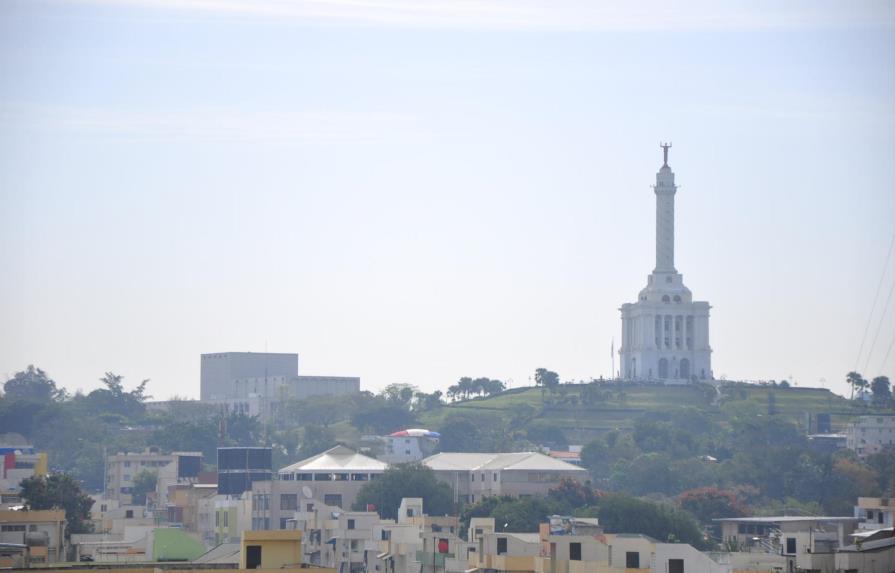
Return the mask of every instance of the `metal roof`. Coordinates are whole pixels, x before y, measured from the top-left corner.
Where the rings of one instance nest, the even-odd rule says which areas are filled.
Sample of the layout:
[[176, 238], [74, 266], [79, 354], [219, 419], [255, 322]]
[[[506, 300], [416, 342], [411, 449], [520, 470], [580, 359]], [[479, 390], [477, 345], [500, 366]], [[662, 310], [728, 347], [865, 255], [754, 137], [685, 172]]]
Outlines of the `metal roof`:
[[290, 473], [311, 472], [381, 472], [387, 470], [388, 464], [370, 457], [360, 454], [349, 448], [339, 445], [324, 452], [283, 468], [277, 472], [281, 475]]
[[534, 471], [557, 471], [581, 473], [587, 472], [582, 468], [537, 452], [519, 452], [517, 453], [442, 453], [431, 456], [423, 460], [423, 464], [437, 471], [523, 470]]
[[719, 518], [712, 519], [717, 522], [746, 523], [784, 523], [813, 521], [826, 521], [841, 522], [856, 521], [859, 519], [854, 517], [834, 516], [766, 516], [762, 517]]

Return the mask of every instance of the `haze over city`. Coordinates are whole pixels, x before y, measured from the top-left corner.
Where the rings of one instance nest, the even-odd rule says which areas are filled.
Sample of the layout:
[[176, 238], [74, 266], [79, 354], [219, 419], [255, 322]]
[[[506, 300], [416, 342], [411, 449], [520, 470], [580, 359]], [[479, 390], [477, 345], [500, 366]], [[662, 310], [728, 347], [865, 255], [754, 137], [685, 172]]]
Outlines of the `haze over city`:
[[463, 2], [409, 3], [189, 1], [10, 1], [0, 6], [0, 259], [6, 278], [0, 285], [0, 371], [8, 378], [29, 364], [38, 365], [69, 390], [96, 388], [104, 371], [123, 374], [126, 387], [148, 377], [156, 399], [198, 395], [199, 353], [225, 351], [298, 352], [302, 373], [359, 376], [364, 390], [404, 381], [427, 391], [445, 388], [462, 376], [489, 376], [521, 387], [540, 366], [557, 371], [564, 381], [612, 376], [610, 349], [621, 346], [619, 306], [635, 300], [655, 262], [655, 175], [663, 161], [659, 141], [672, 141], [669, 160], [680, 186], [676, 198], [676, 266], [697, 299], [710, 301], [714, 376], [746, 380], [775, 379], [847, 393], [844, 373], [856, 369], [868, 377], [895, 374], [895, 261], [888, 258], [895, 230], [895, 6], [890, 2], [795, 2], [785, 8], [749, 3], [628, 4]]

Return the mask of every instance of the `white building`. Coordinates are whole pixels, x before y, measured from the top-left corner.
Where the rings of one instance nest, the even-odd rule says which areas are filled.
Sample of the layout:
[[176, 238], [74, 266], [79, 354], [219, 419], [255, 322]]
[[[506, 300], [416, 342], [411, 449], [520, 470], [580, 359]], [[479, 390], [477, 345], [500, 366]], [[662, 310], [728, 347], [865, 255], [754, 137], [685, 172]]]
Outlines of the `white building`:
[[848, 448], [854, 451], [862, 458], [879, 452], [887, 446], [895, 448], [895, 415], [878, 415], [862, 416], [846, 426], [846, 444]]
[[386, 436], [378, 436], [377, 438], [383, 445], [384, 452], [377, 458], [390, 464], [414, 463], [434, 454], [440, 439], [439, 433], [423, 429], [414, 428], [398, 431]]
[[858, 497], [858, 503], [854, 508], [854, 517], [858, 519], [858, 528], [862, 530], [875, 530], [895, 527], [895, 499], [883, 498]]
[[700, 301], [693, 301], [691, 292], [683, 283], [683, 278], [674, 265], [674, 197], [676, 193], [674, 174], [668, 164], [668, 145], [663, 145], [664, 162], [656, 177], [656, 265], [644, 289], [640, 292], [637, 302], [622, 305], [622, 343], [620, 351], [622, 378], [632, 380], [688, 381], [694, 378], [704, 380], [713, 378], [711, 366], [711, 349], [709, 343], [709, 303]]
[[536, 452], [518, 452], [514, 453], [439, 453], [423, 460], [422, 464], [432, 469], [436, 477], [452, 487], [455, 503], [474, 503], [488, 496], [507, 495], [514, 497], [534, 495], [544, 495], [564, 478], [580, 481], [587, 479], [587, 470]]

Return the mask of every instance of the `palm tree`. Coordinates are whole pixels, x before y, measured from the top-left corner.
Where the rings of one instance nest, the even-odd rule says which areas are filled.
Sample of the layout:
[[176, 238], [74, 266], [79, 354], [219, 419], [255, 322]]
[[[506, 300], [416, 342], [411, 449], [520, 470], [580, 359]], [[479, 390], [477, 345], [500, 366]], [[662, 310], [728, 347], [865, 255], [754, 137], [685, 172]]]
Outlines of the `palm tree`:
[[847, 374], [846, 379], [847, 383], [851, 386], [852, 391], [851, 394], [851, 398], [854, 399], [854, 393], [857, 388], [862, 388], [866, 386], [866, 382], [863, 378], [859, 372], [852, 371]]

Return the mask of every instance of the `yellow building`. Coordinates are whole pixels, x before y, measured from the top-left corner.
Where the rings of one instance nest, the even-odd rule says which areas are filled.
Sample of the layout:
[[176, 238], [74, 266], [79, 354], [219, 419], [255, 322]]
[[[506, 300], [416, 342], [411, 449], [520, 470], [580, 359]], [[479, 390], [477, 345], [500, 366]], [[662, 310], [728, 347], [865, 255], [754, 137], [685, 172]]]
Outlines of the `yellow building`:
[[263, 531], [244, 531], [241, 542], [240, 569], [276, 569], [298, 567], [301, 561], [301, 546], [302, 532], [290, 530], [267, 530]]

